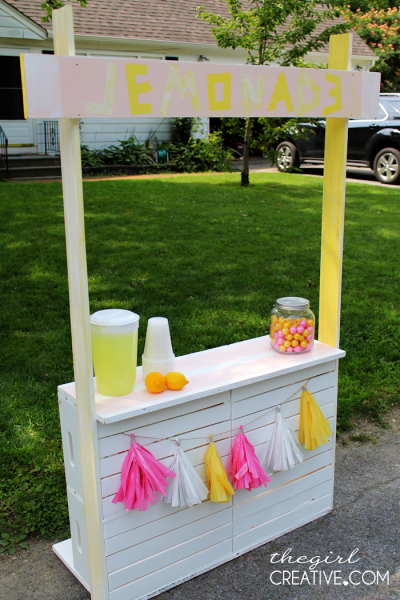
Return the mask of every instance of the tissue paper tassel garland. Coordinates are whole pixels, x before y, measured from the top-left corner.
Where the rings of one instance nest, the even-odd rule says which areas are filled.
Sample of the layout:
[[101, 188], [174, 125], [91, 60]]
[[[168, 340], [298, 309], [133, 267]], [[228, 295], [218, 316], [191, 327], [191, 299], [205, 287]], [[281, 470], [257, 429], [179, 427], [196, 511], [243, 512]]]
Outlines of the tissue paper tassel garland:
[[272, 428], [267, 440], [267, 445], [264, 462], [266, 466], [271, 468], [275, 471], [283, 471], [293, 467], [298, 462], [302, 462], [303, 458], [301, 452], [293, 435], [294, 431], [285, 421], [282, 416], [278, 405], [277, 410], [276, 422]]
[[134, 441], [134, 434], [132, 434], [132, 444], [123, 464], [121, 474], [121, 485], [112, 503], [125, 502], [125, 508], [127, 511], [138, 508], [141, 511], [146, 510], [149, 502], [154, 506], [154, 495], [158, 502], [157, 491], [165, 497], [165, 489], [168, 485], [166, 477], [175, 478], [175, 474], [158, 461], [152, 454], [138, 443]]
[[262, 467], [255, 453], [254, 447], [243, 433], [243, 426], [240, 426], [241, 431], [236, 437], [233, 443], [232, 453], [228, 469], [228, 474], [232, 470], [232, 483], [235, 489], [245, 489], [250, 490], [262, 486], [267, 487], [266, 483], [271, 480]]
[[235, 492], [230, 484], [214, 443], [211, 441], [205, 457], [205, 466], [208, 479], [208, 485], [210, 501], [213, 502], [229, 502], [232, 496]]
[[172, 505], [172, 507], [184, 507], [199, 504], [208, 497], [208, 492], [207, 488], [187, 457], [183, 451], [178, 440], [176, 440], [176, 445], [175, 454], [173, 462], [170, 468], [175, 475], [174, 479], [168, 481], [169, 485], [166, 491], [164, 502]]
[[332, 434], [329, 422], [323, 414], [317, 403], [311, 393], [305, 388], [300, 397], [300, 415], [299, 438], [300, 443], [304, 444], [305, 449], [312, 450], [323, 443], [327, 443], [327, 436], [331, 437]]

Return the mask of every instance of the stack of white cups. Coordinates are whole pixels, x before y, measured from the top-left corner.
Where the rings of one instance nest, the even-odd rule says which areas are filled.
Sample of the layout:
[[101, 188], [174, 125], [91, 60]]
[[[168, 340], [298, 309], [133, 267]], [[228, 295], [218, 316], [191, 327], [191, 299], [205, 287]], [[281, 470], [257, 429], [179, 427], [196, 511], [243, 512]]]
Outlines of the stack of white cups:
[[147, 331], [144, 352], [142, 356], [142, 371], [143, 381], [150, 372], [158, 372], [165, 376], [169, 373], [175, 371], [175, 356], [172, 347], [168, 319], [161, 317], [153, 317], [148, 320]]

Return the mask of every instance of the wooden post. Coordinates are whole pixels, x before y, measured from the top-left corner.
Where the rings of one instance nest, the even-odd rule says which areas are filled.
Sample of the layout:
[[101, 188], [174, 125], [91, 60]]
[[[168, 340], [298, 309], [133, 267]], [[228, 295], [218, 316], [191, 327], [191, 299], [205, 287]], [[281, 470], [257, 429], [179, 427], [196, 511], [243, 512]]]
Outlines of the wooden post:
[[[343, 242], [345, 198], [346, 172], [348, 129], [348, 119], [327, 117], [326, 124], [322, 223], [319, 320], [319, 340], [334, 347], [339, 347]], [[345, 70], [351, 70], [352, 34], [343, 34], [330, 36], [329, 57], [328, 69]]]
[[[97, 438], [94, 434], [96, 420], [92, 362], [88, 288], [85, 241], [79, 119], [59, 119], [60, 145], [68, 272], [72, 343], [80, 453], [84, 510], [90, 580], [91, 595], [93, 600], [105, 600], [102, 554], [102, 540], [100, 528], [100, 507], [97, 500], [102, 496], [97, 493], [99, 478], [96, 472]], [[75, 56], [72, 6], [66, 6], [53, 12], [54, 34], [54, 49], [56, 55]]]

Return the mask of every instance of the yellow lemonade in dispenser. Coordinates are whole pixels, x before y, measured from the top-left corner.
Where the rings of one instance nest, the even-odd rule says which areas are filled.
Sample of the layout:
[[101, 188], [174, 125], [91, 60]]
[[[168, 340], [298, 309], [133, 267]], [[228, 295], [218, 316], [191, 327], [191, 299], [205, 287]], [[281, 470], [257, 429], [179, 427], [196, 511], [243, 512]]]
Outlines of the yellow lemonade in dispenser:
[[107, 396], [116, 396], [128, 394], [133, 390], [136, 379], [138, 333], [139, 316], [129, 311], [113, 309], [95, 312], [91, 317], [92, 355], [97, 388], [100, 393]]

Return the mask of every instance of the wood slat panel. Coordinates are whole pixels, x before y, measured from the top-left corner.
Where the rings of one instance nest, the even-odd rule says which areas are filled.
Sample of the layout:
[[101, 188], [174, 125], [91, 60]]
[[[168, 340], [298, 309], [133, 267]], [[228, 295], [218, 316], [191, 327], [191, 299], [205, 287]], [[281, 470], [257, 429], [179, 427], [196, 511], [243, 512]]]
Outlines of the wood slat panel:
[[[268, 484], [267, 490], [270, 491], [293, 481], [320, 469], [328, 466], [332, 464], [332, 442], [320, 446], [314, 450], [306, 453], [311, 455], [301, 463], [296, 465], [295, 468], [284, 471], [274, 472], [271, 476], [271, 480]], [[266, 488], [259, 488], [250, 491], [244, 490], [237, 490], [232, 499], [234, 507], [238, 505], [262, 494]]]
[[292, 530], [327, 513], [331, 510], [331, 506], [332, 496], [329, 494], [303, 506], [302, 506], [271, 521], [262, 524], [240, 535], [233, 538], [233, 552], [241, 551], [258, 543], [265, 543], [282, 535], [287, 532]]
[[[192, 464], [199, 464], [203, 458], [203, 448], [207, 449], [208, 445], [208, 437], [211, 431], [209, 426], [186, 433], [188, 437], [201, 438], [205, 439], [181, 440], [181, 446], [186, 453], [197, 448], [202, 457], [200, 461], [197, 457]], [[128, 451], [126, 451], [103, 458], [100, 462], [100, 474], [102, 478], [121, 472], [122, 463]], [[143, 445], [159, 460], [173, 455], [175, 442], [168, 440], [148, 444], [149, 440], [141, 439], [138, 435], [138, 442]], [[212, 433], [216, 436], [218, 435], [220, 440], [226, 439], [224, 432], [229, 431], [231, 426], [230, 421], [223, 421], [212, 426]], [[129, 441], [129, 437], [125, 436]]]
[[105, 540], [106, 554], [108, 556], [126, 549], [146, 541], [152, 537], [173, 531], [188, 524], [204, 518], [224, 510], [231, 511], [231, 503], [212, 503], [205, 500], [202, 504], [177, 510], [178, 511], [138, 527], [133, 531], [131, 529], [121, 534], [117, 535]]
[[[125, 515], [126, 513], [124, 506], [124, 503], [113, 504], [112, 501], [114, 494], [107, 497], [103, 500], [103, 511], [104, 519], [108, 519], [121, 513]], [[206, 481], [206, 476], [204, 464], [203, 464], [196, 467], [196, 471], [203, 480]], [[230, 453], [225, 456], [221, 456], [221, 461], [225, 469], [227, 469], [229, 463], [230, 457]], [[160, 461], [169, 466], [173, 459], [171, 458]], [[163, 502], [157, 503], [157, 501], [153, 507], [153, 510], [156, 505], [163, 504]], [[129, 511], [135, 514], [141, 511]]]
[[[254, 429], [261, 430], [267, 425], [274, 424], [276, 420], [276, 411], [272, 410], [266, 413], [263, 409], [256, 413], [248, 414], [232, 419], [232, 432], [233, 436], [237, 435], [240, 431], [240, 425], [244, 425], [244, 431], [248, 437], [251, 433]], [[313, 394], [314, 397], [321, 410], [331, 404], [335, 405], [336, 395], [336, 388], [329, 388]], [[297, 415], [298, 417], [295, 429], [298, 429], [300, 409], [300, 399], [298, 398], [281, 405], [281, 413], [284, 419], [290, 419]], [[275, 405], [265, 407], [268, 409], [274, 409]], [[251, 409], [251, 404], [249, 399], [248, 409]], [[288, 421], [293, 428], [293, 421]]]
[[231, 398], [233, 402], [241, 401], [240, 400], [278, 389], [285, 388], [295, 383], [299, 383], [301, 385], [307, 381], [310, 377], [317, 377], [321, 375], [335, 370], [336, 365], [334, 360], [289, 373], [282, 377], [278, 375], [276, 377], [238, 388], [233, 389]]
[[147, 412], [131, 418], [113, 423], [107, 424], [98, 423], [98, 439], [119, 433], [163, 421], [187, 414], [190, 414], [200, 410], [228, 402], [231, 400], [229, 391], [211, 395], [189, 402], [176, 405], [153, 412]]
[[109, 574], [109, 588], [110, 592], [123, 585], [141, 578], [155, 571], [182, 560], [190, 555], [195, 554], [231, 538], [232, 536], [232, 521], [228, 524], [217, 528], [212, 531], [193, 538], [188, 541], [151, 556], [134, 564]]
[[[102, 497], [104, 498], [117, 492], [121, 484], [121, 473], [119, 472], [102, 480]], [[208, 449], [208, 443], [185, 452], [193, 466], [197, 467], [204, 466], [205, 455]], [[221, 457], [230, 455], [232, 443], [231, 436], [215, 443], [218, 452]], [[172, 454], [176, 446], [175, 442], [170, 441], [165, 443], [170, 445], [170, 449], [166, 458], [158, 456], [154, 452], [154, 456], [169, 468], [173, 461], [173, 456]], [[205, 471], [200, 469], [202, 479], [206, 482], [205, 475]], [[122, 455], [117, 455], [118, 460], [122, 456], [125, 458], [127, 452]], [[225, 427], [230, 426], [225, 422], [224, 422]], [[147, 448], [153, 452], [151, 446]], [[157, 446], [155, 443], [154, 448]]]
[[[139, 438], [141, 434], [161, 438], [190, 432], [203, 427], [212, 427], [213, 425], [230, 419], [230, 405], [227, 403], [192, 413], [176, 417], [170, 420], [157, 422], [150, 425], [133, 429]], [[99, 457], [103, 458], [129, 449], [131, 442], [130, 437], [122, 434], [117, 434], [99, 440]]]
[[208, 570], [213, 564], [221, 561], [225, 556], [227, 561], [232, 555], [232, 540], [229, 539], [190, 556], [167, 567], [158, 571], [156, 577], [152, 574], [146, 576], [142, 578], [110, 592], [110, 600], [135, 600], [146, 595], [149, 597], [160, 594], [164, 588], [169, 586], [176, 585], [186, 579]]
[[[238, 402], [232, 403], [232, 419], [239, 418], [276, 405], [281, 404], [287, 400], [293, 393], [293, 399], [299, 399], [302, 391], [301, 386], [301, 381], [296, 383], [274, 390], [244, 399]], [[310, 380], [307, 386], [309, 390], [313, 395], [318, 392], [336, 386], [336, 377], [335, 372], [330, 372]]]
[[[145, 541], [120, 552], [115, 553], [107, 558], [107, 572], [110, 574], [115, 571], [142, 561], [147, 558], [169, 549], [173, 553], [176, 546], [184, 543], [218, 528], [232, 523], [232, 507], [215, 513], [180, 526], [173, 531], [169, 531], [163, 534], [158, 532], [156, 527], [152, 527], [153, 537]], [[195, 511], [192, 511], [194, 516]]]
[[[287, 514], [301, 506], [331, 493], [331, 486], [329, 478], [332, 473], [332, 469], [328, 467], [316, 472], [293, 483], [256, 498], [244, 504], [240, 504], [241, 513], [241, 517], [237, 519], [237, 514], [234, 514], [234, 536], [239, 535], [258, 526], [262, 523], [267, 522], [284, 514]], [[264, 507], [260, 509], [262, 503]], [[245, 517], [245, 511], [248, 511]]]

